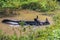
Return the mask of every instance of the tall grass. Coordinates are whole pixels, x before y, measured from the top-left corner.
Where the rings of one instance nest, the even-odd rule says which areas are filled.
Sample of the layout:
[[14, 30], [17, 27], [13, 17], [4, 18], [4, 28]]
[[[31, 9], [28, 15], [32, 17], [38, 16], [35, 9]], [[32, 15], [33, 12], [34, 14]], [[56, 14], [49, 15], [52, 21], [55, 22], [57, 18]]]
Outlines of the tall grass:
[[55, 0], [39, 0], [30, 2], [30, 0], [28, 1], [26, 1], [26, 3], [21, 4], [21, 8], [26, 9], [30, 9], [40, 11], [38, 10], [43, 11], [51, 11], [56, 9], [57, 7], [58, 9], [58, 2]]
[[[9, 1], [3, 1], [3, 2], [1, 1], [1, 4], [3, 4], [1, 5], [2, 8], [18, 8], [19, 9], [19, 8], [23, 8], [24, 9], [24, 7], [28, 9], [32, 9], [33, 10], [33, 9], [36, 10], [38, 9], [42, 11], [49, 11], [49, 10], [55, 10], [57, 8], [58, 2], [56, 0], [14, 0], [12, 1], [12, 0], [9, 0]], [[24, 5], [22, 6], [22, 5]], [[23, 6], [25, 6], [23, 7]]]
[[[42, 12], [46, 12], [46, 11], [52, 11], [56, 9], [59, 9], [60, 8], [58, 2], [56, 0], [13, 0], [13, 1], [12, 0], [9, 0], [9, 1], [4, 1], [4, 0], [1, 1], [1, 3], [0, 3], [1, 6], [0, 6], [0, 9], [2, 11], [3, 14], [1, 14], [6, 16], [7, 15], [7, 16], [10, 16], [12, 14], [12, 15], [16, 13], [13, 13], [14, 10], [18, 9], [19, 11], [20, 9], [29, 9], [29, 10], [42, 11]], [[4, 10], [2, 10], [3, 8]], [[13, 9], [15, 9], [13, 10]], [[1, 4], [2, 4], [2, 5]], [[0, 12], [1, 13], [1, 12]]]

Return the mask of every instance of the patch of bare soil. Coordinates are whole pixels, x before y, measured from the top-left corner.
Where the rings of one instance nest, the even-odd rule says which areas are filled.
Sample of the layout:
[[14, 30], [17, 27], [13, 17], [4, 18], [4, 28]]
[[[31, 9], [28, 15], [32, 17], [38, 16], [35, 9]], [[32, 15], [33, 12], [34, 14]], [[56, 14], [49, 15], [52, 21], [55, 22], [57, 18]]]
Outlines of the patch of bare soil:
[[[4, 19], [8, 19], [15, 20], [34, 20], [34, 17], [35, 19], [38, 14], [38, 19], [41, 21], [45, 21], [47, 17], [52, 26], [53, 22], [53, 21], [52, 17], [49, 16], [41, 15], [42, 13], [29, 10], [19, 10], [21, 11], [16, 11], [14, 12], [21, 14], [13, 17], [8, 17], [0, 18], [0, 29], [5, 33], [9, 35], [12, 35], [14, 32], [15, 31], [18, 36], [20, 33], [21, 32], [17, 29], [22, 29], [19, 27], [15, 28], [17, 27], [10, 27], [9, 25], [5, 24], [4, 25], [1, 21]], [[43, 26], [38, 27], [40, 28], [41, 27], [42, 29]], [[33, 26], [32, 25], [32, 27], [33, 27]], [[27, 30], [27, 32], [28, 32], [28, 31]]]

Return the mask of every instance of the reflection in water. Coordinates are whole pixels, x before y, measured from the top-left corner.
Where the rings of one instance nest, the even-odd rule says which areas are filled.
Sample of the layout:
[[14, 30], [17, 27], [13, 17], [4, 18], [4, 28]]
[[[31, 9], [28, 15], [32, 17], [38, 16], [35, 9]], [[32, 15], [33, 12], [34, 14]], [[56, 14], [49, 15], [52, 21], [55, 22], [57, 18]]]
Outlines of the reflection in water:
[[11, 27], [19, 27], [21, 25], [8, 25]]

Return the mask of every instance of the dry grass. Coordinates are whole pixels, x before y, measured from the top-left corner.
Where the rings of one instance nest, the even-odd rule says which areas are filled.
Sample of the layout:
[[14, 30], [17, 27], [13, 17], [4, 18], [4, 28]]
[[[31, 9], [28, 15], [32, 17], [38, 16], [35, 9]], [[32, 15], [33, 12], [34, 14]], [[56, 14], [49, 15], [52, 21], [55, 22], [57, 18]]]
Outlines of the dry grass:
[[[15, 12], [20, 14], [20, 15], [12, 17], [10, 17], [0, 18], [0, 29], [3, 30], [4, 33], [11, 35], [15, 32], [13, 31], [15, 30], [17, 35], [21, 34], [19, 33], [21, 32], [17, 29], [22, 29], [19, 27], [15, 28], [15, 27], [10, 27], [9, 25], [1, 23], [1, 22], [3, 19], [7, 19], [18, 20], [34, 20], [34, 17], [35, 19], [37, 14], [38, 16], [40, 21], [45, 21], [45, 20], [47, 17], [49, 21], [52, 25], [53, 22], [52, 19], [53, 21], [52, 17], [47, 16], [43, 15], [42, 16], [40, 12], [37, 12], [29, 10], [21, 10], [19, 11], [15, 11]], [[38, 27], [41, 28], [43, 27]], [[14, 30], [12, 29], [14, 28]], [[28, 32], [27, 30], [26, 32]], [[24, 34], [24, 33], [23, 32], [23, 34]]]

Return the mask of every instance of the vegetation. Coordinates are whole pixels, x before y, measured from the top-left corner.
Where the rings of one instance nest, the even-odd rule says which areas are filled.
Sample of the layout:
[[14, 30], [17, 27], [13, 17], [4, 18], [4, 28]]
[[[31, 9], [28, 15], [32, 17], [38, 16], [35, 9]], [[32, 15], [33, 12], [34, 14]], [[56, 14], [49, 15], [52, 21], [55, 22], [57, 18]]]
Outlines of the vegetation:
[[9, 14], [10, 12], [11, 14], [11, 9], [29, 9], [39, 11], [51, 11], [56, 9], [57, 7], [58, 9], [58, 2], [55, 0], [8, 0], [10, 1], [6, 0], [0, 0], [0, 9], [3, 8], [5, 12]]
[[[60, 14], [58, 13], [54, 14], [54, 17], [53, 18], [55, 22], [55, 24], [47, 27], [44, 29], [31, 30], [33, 29], [29, 26], [29, 30], [30, 30], [29, 34], [25, 35], [21, 36], [23, 35], [21, 35], [18, 37], [14, 31], [14, 35], [10, 36], [5, 34], [1, 31], [0, 32], [0, 40], [60, 40]], [[6, 0], [0, 0], [0, 12], [2, 8], [3, 10], [3, 11], [9, 14], [11, 11], [11, 9], [28, 9], [38, 11], [51, 11], [57, 9], [58, 7], [59, 6], [57, 1], [55, 0], [8, 0], [10, 1]], [[23, 29], [23, 31], [22, 30], [21, 28], [20, 34], [21, 32], [25, 32], [27, 28], [24, 28], [23, 25], [24, 27], [23, 23], [24, 24], [23, 22], [20, 23], [21, 25]], [[4, 13], [4, 15], [5, 15], [5, 14]], [[14, 30], [14, 29], [13, 28], [13, 30]]]
[[[53, 18], [54, 18], [55, 24], [47, 27], [44, 29], [42, 29], [32, 30], [30, 26], [29, 29], [31, 30], [29, 34], [27, 35], [22, 36], [22, 35], [18, 37], [17, 36], [14, 32], [14, 35], [13, 36], [9, 36], [9, 35], [2, 34], [2, 30], [0, 33], [0, 39], [3, 40], [60, 40], [60, 35], [59, 37], [60, 33], [60, 24], [59, 26], [60, 23], [59, 19], [60, 21], [60, 16], [59, 18], [60, 14], [58, 16], [58, 12]], [[20, 30], [23, 32], [26, 32], [24, 31]]]

